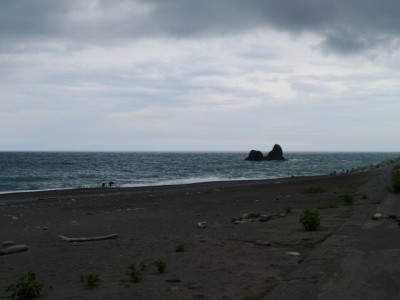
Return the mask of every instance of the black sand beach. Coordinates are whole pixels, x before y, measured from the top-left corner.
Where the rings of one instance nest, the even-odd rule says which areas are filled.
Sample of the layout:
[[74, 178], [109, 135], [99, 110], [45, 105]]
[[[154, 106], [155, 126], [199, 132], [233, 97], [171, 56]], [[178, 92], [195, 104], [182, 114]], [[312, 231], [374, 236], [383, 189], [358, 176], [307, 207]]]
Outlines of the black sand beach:
[[[28, 251], [0, 256], [0, 297], [6, 297], [5, 287], [16, 282], [19, 277], [33, 270], [44, 283], [40, 299], [267, 299], [289, 274], [297, 269], [329, 237], [345, 222], [355, 216], [360, 208], [374, 209], [389, 191], [391, 166], [366, 171], [347, 174], [254, 181], [222, 182], [172, 186], [67, 190], [0, 195], [0, 242], [13, 241], [15, 245], [23, 244], [28, 246]], [[321, 228], [317, 231], [305, 231], [299, 221], [300, 216], [305, 208], [318, 209], [321, 216]], [[71, 238], [105, 236], [117, 233], [118, 238], [83, 242], [65, 242], [59, 235]], [[93, 289], [89, 289], [81, 281], [81, 274], [97, 273], [101, 281]], [[146, 267], [141, 272], [141, 282], [134, 283], [130, 281], [129, 266], [133, 264]], [[160, 259], [166, 262], [166, 271], [159, 274], [153, 262]], [[353, 205], [346, 205], [344, 195], [350, 195], [354, 200]], [[318, 192], [305, 192], [311, 187], [323, 188]], [[184, 252], [176, 252], [178, 245], [183, 245]], [[198, 227], [199, 222], [206, 222], [203, 229]], [[245, 222], [241, 222], [240, 217], [244, 217]]]

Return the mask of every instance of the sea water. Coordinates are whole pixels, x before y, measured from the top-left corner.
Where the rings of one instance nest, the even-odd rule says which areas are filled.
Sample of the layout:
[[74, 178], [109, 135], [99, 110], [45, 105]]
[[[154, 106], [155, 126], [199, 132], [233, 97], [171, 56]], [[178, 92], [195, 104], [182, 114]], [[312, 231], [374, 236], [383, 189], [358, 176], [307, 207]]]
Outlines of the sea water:
[[248, 154], [244, 152], [0, 152], [0, 193], [23, 191], [100, 187], [104, 183], [114, 182], [117, 186], [128, 187], [193, 183], [200, 182], [263, 179], [268, 179], [295, 176], [321, 175], [376, 164], [384, 160], [399, 157], [400, 153], [337, 153], [285, 152], [286, 161], [268, 161], [254, 162], [245, 160]]

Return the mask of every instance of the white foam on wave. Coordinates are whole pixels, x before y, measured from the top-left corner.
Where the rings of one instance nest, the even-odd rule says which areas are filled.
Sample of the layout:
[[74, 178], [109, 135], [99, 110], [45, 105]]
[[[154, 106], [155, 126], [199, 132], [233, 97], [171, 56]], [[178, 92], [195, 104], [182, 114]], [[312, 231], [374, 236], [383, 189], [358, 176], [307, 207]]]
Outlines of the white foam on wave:
[[208, 177], [197, 177], [177, 179], [169, 180], [165, 180], [156, 182], [134, 183], [129, 183], [121, 184], [120, 187], [132, 187], [155, 186], [178, 185], [182, 185], [198, 183], [214, 182], [229, 181], [254, 180], [265, 179], [271, 179], [269, 178], [264, 178], [266, 177], [260, 178], [254, 178], [242, 177], [228, 178], [212, 176]]

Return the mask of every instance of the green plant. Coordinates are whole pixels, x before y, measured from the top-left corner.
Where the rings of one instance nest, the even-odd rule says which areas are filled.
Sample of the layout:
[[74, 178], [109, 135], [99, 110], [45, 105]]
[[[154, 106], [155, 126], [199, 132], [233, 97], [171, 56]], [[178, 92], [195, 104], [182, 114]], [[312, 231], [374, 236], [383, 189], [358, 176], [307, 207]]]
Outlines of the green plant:
[[99, 274], [95, 273], [90, 273], [86, 274], [82, 274], [81, 277], [81, 281], [86, 284], [87, 287], [92, 289], [93, 288], [97, 285], [100, 280]]
[[327, 191], [326, 189], [321, 187], [316, 186], [312, 186], [308, 188], [302, 192], [304, 194], [308, 194], [323, 193]]
[[392, 184], [392, 191], [396, 193], [400, 192], [400, 171], [396, 170], [398, 171], [393, 172], [391, 180]]
[[349, 206], [354, 204], [354, 197], [350, 195], [347, 194], [343, 196], [343, 201], [346, 206]]
[[137, 283], [137, 282], [141, 281], [142, 277], [142, 273], [137, 269], [135, 264], [133, 263], [128, 267], [129, 269], [129, 273], [131, 280], [133, 283]]
[[309, 209], [304, 209], [299, 221], [303, 226], [305, 231], [314, 231], [319, 229], [320, 227], [320, 215], [318, 211], [313, 211]]
[[157, 259], [159, 260], [155, 261], [155, 265], [159, 273], [163, 273], [165, 270], [167, 265], [165, 261], [161, 259]]
[[12, 298], [21, 299], [31, 299], [35, 298], [40, 295], [41, 290], [44, 285], [43, 282], [36, 279], [36, 275], [34, 272], [30, 272], [25, 276], [20, 277], [18, 282], [14, 284], [9, 285], [6, 289], [7, 292], [11, 292], [11, 296]]
[[180, 243], [182, 244], [177, 245], [176, 248], [176, 252], [184, 252], [185, 251], [185, 247], [184, 244]]

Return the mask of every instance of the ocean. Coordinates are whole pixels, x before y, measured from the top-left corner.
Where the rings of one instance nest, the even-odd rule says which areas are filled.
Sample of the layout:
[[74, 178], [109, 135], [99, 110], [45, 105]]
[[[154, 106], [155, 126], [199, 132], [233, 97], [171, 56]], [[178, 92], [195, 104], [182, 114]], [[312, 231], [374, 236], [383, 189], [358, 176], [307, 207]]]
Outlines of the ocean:
[[182, 184], [201, 182], [264, 179], [268, 179], [295, 176], [304, 176], [328, 174], [334, 172], [341, 172], [355, 168], [377, 164], [385, 160], [400, 157], [400, 152], [392, 153], [384, 152], [380, 153], [360, 152], [349, 153], [285, 152], [286, 161], [266, 161], [258, 162], [244, 161], [249, 152], [0, 152], [0, 193], [61, 189], [101, 187], [102, 183], [114, 182], [116, 186], [129, 187]]

